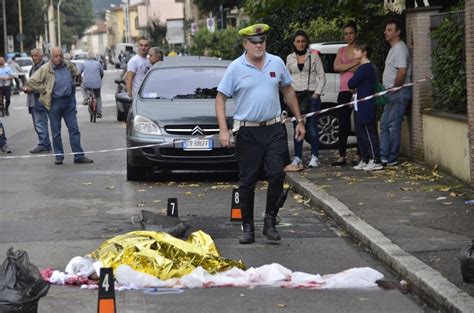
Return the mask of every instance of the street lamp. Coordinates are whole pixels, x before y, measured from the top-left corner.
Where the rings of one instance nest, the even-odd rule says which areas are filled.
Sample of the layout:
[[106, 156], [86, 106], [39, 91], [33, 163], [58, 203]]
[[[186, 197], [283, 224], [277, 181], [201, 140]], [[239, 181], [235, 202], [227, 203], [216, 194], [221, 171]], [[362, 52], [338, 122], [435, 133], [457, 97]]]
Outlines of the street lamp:
[[57, 5], [58, 23], [57, 21], [58, 37], [58, 47], [62, 48], [61, 47], [61, 36], [60, 19], [60, 7], [62, 0], [59, 0], [58, 4]]
[[5, 1], [6, 0], [2, 0], [3, 24], [4, 42], [4, 50], [6, 56], [8, 48], [7, 34], [6, 19]]
[[19, 37], [20, 45], [20, 52], [23, 53], [23, 36], [22, 19], [22, 13], [21, 0], [18, 0], [19, 19], [19, 33], [20, 39]]

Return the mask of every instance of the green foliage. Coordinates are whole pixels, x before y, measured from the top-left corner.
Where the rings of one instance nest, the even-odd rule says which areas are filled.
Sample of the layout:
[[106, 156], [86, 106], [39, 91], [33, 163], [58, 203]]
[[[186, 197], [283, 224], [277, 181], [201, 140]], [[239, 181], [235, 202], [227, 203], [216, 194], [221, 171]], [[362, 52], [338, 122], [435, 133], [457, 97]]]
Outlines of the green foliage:
[[194, 45], [191, 49], [191, 54], [196, 55], [221, 57], [219, 58], [232, 60], [239, 56], [243, 51], [240, 41], [237, 29], [231, 27], [221, 30], [217, 30], [212, 34], [206, 27], [202, 27], [196, 32], [194, 40]]
[[76, 0], [74, 1], [63, 1], [60, 6], [61, 16], [61, 42], [69, 48], [79, 38], [83, 36], [85, 30], [94, 24], [94, 14], [91, 0]]
[[383, 1], [375, 0], [347, 0], [343, 1], [323, 0], [318, 1], [310, 0], [299, 0], [285, 1], [269, 0], [257, 1], [247, 0], [245, 8], [251, 17], [253, 22], [261, 22], [269, 24], [271, 28], [268, 35], [268, 43], [267, 48], [269, 52], [284, 58], [292, 51], [291, 37], [295, 30], [302, 29], [308, 33], [311, 42], [332, 41], [342, 40], [342, 27], [347, 21], [352, 20], [356, 21], [359, 27], [359, 39], [366, 41], [371, 45], [374, 51], [372, 61], [381, 69], [383, 68], [384, 58], [389, 48], [383, 37], [384, 21], [387, 17], [383, 9]]
[[[36, 41], [44, 31], [44, 17], [43, 0], [28, 0], [30, 1], [22, 0], [22, 14], [23, 32], [25, 36], [25, 40], [23, 43], [25, 53], [26, 52], [35, 47]], [[18, 0], [5, 0], [6, 11], [7, 33], [15, 37], [20, 31], [19, 20]], [[20, 43], [15, 40], [14, 39], [15, 51], [20, 51]], [[3, 53], [4, 49], [3, 45], [4, 43], [2, 34], [1, 38], [0, 49]], [[1, 3], [0, 8], [1, 10]], [[1, 21], [1, 14], [0, 19]]]
[[160, 19], [156, 18], [150, 21], [147, 27], [147, 30], [150, 35], [150, 42], [151, 46], [158, 46], [163, 48], [165, 46], [166, 34], [167, 30], [166, 25], [160, 24]]
[[313, 42], [319, 42], [332, 41], [340, 39], [341, 33], [341, 29], [340, 25], [344, 23], [341, 18], [336, 18], [329, 20], [322, 17], [319, 17], [309, 22], [306, 27], [302, 25], [297, 24], [291, 26], [292, 33], [299, 29], [304, 28], [309, 36]]
[[194, 4], [198, 7], [200, 11], [205, 13], [212, 12], [216, 12], [218, 11], [221, 4], [223, 5], [223, 8], [232, 8], [237, 6], [238, 7], [242, 6], [242, 5], [244, 1], [242, 0], [194, 0]]
[[432, 32], [433, 39], [436, 43], [436, 49], [433, 50], [433, 58], [434, 62], [433, 69], [433, 85], [435, 88], [434, 108], [444, 111], [449, 111], [455, 113], [467, 113], [466, 74], [464, 52], [464, 26], [452, 19], [448, 17], [439, 27]]

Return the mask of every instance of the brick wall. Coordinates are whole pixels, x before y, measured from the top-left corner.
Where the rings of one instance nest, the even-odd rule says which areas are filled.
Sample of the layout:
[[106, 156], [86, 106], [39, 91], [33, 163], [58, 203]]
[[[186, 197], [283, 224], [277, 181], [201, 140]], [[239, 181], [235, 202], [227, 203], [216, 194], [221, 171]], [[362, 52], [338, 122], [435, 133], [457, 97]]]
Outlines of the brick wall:
[[472, 31], [474, 28], [474, 0], [465, 0], [465, 40], [466, 58], [467, 94], [468, 102], [467, 106], [468, 118], [469, 131], [470, 153], [471, 185], [474, 186], [474, 115], [474, 32]]
[[[424, 7], [415, 9], [408, 9], [406, 13], [406, 42], [410, 50], [412, 65], [412, 80], [416, 81], [432, 74], [431, 67], [431, 50], [430, 27], [430, 16], [439, 12], [439, 7]], [[422, 111], [426, 108], [431, 108], [432, 104], [432, 89], [431, 82], [422, 83], [414, 85], [412, 89], [412, 105], [409, 117], [410, 141], [410, 155], [413, 159], [422, 161], [424, 160], [423, 129]]]

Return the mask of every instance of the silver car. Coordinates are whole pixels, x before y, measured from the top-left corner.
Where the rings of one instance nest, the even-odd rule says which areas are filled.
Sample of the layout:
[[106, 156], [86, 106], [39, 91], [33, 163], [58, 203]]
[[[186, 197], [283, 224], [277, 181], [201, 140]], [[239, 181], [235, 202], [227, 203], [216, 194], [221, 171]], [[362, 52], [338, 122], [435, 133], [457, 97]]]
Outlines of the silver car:
[[[127, 147], [134, 148], [127, 151], [127, 179], [132, 181], [144, 179], [147, 172], [154, 170], [164, 171], [183, 170], [224, 170], [235, 171], [237, 167], [234, 147], [221, 147], [218, 138], [219, 131], [215, 111], [215, 97], [217, 93], [217, 86], [230, 62], [214, 59], [204, 59], [197, 57], [176, 57], [160, 62], [150, 69], [142, 83], [137, 96], [131, 101], [125, 93], [117, 94], [117, 100], [123, 102], [133, 102], [127, 118], [127, 128], [126, 135]], [[232, 126], [232, 116], [235, 110], [233, 102], [230, 98], [227, 104], [227, 117], [229, 130]], [[136, 148], [145, 145], [149, 147]]]

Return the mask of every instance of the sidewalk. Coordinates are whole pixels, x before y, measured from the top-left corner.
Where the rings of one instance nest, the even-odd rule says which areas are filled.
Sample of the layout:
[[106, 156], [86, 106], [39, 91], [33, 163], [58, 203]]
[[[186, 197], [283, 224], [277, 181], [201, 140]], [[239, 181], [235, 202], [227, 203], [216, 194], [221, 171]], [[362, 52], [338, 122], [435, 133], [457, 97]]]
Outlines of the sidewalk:
[[[320, 158], [322, 166], [316, 169], [306, 169], [302, 172], [289, 174], [288, 179], [294, 190], [311, 199], [313, 207], [317, 207], [332, 218], [356, 240], [361, 242], [399, 275], [399, 280], [406, 280], [415, 291], [431, 301], [442, 310], [457, 312], [474, 312], [474, 284], [464, 283], [461, 276], [459, 258], [462, 247], [470, 243], [474, 236], [474, 207], [464, 203], [465, 200], [474, 199], [474, 191], [462, 183], [435, 170], [425, 168], [403, 158], [398, 166], [375, 172], [356, 171], [350, 165], [334, 167], [329, 164], [337, 159], [335, 151], [322, 151]], [[349, 159], [354, 153], [353, 148], [349, 153]]]

